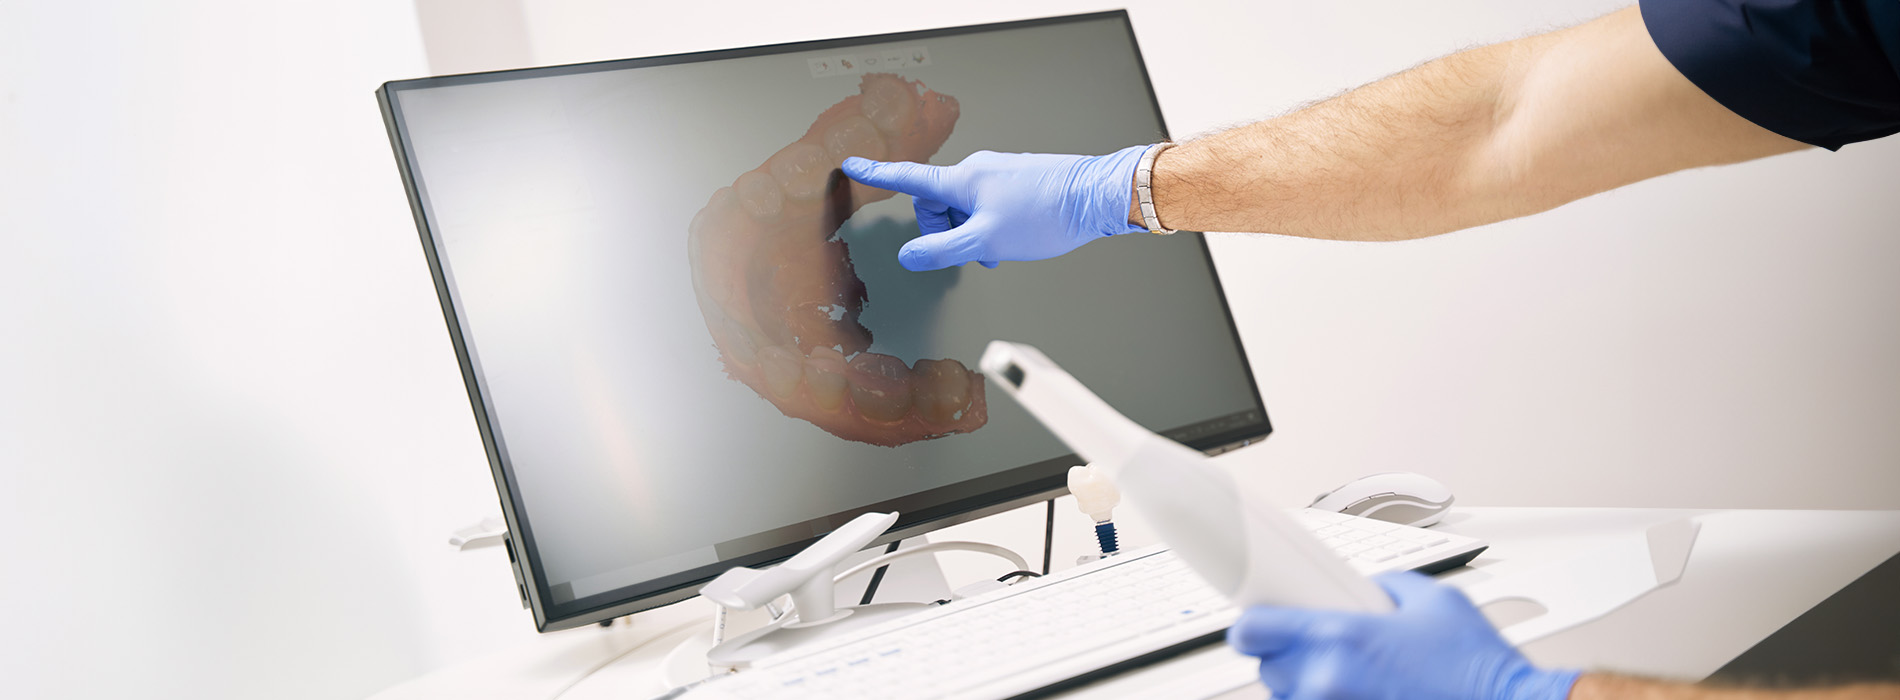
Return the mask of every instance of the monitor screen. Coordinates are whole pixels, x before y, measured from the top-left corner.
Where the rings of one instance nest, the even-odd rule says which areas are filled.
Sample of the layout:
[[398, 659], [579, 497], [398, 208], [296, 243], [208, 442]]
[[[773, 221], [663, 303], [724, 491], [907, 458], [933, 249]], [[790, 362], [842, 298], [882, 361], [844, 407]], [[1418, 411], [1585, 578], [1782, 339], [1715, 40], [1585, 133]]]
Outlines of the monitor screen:
[[1125, 12], [1114, 12], [954, 29], [386, 83], [379, 94], [511, 529], [509, 548], [539, 629], [570, 627], [682, 599], [728, 567], [780, 560], [854, 516], [874, 509], [902, 512], [895, 534], [910, 534], [1061, 493], [1069, 450], [978, 373], [975, 361], [992, 338], [1034, 344], [1136, 421], [1196, 448], [1211, 450], [1260, 438], [1270, 430], [1205, 244], [1199, 234], [1115, 236], [1053, 260], [911, 273], [897, 264], [897, 248], [918, 233], [909, 198], [851, 183], [836, 168], [846, 155], [951, 165], [978, 150], [1100, 154], [1166, 137]]

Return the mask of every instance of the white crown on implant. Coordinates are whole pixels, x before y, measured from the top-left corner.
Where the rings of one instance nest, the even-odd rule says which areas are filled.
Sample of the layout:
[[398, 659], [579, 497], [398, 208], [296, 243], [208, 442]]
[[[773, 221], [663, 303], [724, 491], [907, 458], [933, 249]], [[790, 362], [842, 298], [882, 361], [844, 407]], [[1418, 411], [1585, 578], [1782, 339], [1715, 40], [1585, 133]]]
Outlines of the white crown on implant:
[[1120, 492], [1117, 486], [1104, 474], [1090, 465], [1070, 467], [1067, 477], [1069, 490], [1076, 498], [1079, 509], [1097, 523], [1108, 522], [1111, 518], [1113, 509], [1119, 504]]

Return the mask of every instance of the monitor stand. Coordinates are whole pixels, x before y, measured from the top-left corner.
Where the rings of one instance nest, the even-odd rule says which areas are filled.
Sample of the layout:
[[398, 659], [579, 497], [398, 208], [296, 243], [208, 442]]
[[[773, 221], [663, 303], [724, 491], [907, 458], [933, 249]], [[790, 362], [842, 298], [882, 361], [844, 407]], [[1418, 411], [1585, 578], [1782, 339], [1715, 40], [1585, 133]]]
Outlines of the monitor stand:
[[[859, 606], [873, 573], [860, 573], [836, 584], [835, 599], [838, 611], [852, 610], [848, 618], [815, 627], [784, 626], [773, 623], [765, 611], [729, 612], [725, 639], [734, 642], [756, 635], [769, 638], [763, 643], [748, 644], [746, 653], [713, 661], [708, 655], [714, 645], [710, 628], [696, 633], [679, 643], [666, 657], [662, 676], [669, 689], [699, 681], [729, 668], [742, 668], [754, 660], [817, 639], [843, 633], [893, 618], [927, 609], [937, 601], [949, 599], [953, 593], [935, 556], [918, 555], [895, 560], [880, 581], [871, 606]], [[886, 553], [887, 545], [881, 545], [855, 553], [840, 566], [840, 571]], [[929, 543], [926, 536], [901, 540], [900, 549], [908, 549]]]

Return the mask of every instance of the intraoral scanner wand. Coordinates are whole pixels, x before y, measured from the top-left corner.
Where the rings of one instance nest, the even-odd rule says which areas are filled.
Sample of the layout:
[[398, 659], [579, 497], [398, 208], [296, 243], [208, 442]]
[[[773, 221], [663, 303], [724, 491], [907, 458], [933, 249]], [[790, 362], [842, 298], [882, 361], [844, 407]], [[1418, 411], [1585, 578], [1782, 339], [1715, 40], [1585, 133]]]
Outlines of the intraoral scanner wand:
[[1130, 504], [1142, 511], [1159, 536], [1193, 571], [1239, 606], [1270, 605], [1376, 612], [1392, 610], [1391, 600], [1376, 584], [1362, 576], [1277, 509], [1246, 501], [1231, 475], [1210, 463], [1203, 454], [1153, 433], [1116, 411], [1039, 351], [1027, 345], [994, 340], [979, 363], [986, 373], [1067, 445], [1118, 485]]

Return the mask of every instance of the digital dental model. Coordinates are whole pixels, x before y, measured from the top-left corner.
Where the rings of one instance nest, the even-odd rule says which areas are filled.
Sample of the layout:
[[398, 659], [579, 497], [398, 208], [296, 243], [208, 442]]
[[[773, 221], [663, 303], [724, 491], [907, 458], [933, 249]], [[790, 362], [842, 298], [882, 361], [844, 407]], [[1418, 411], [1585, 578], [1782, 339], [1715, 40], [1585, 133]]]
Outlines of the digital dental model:
[[869, 352], [873, 333], [858, 321], [868, 296], [836, 231], [857, 209], [896, 194], [850, 181], [838, 168], [850, 155], [889, 161], [926, 162], [944, 143], [959, 117], [959, 102], [897, 75], [864, 74], [857, 93], [823, 111], [803, 136], [714, 194], [689, 225], [689, 252], [697, 301], [729, 377], [742, 382], [789, 417], [805, 420], [842, 439], [889, 447], [976, 430], [987, 422], [983, 377], [953, 359], [920, 359], [908, 366], [899, 357]]

